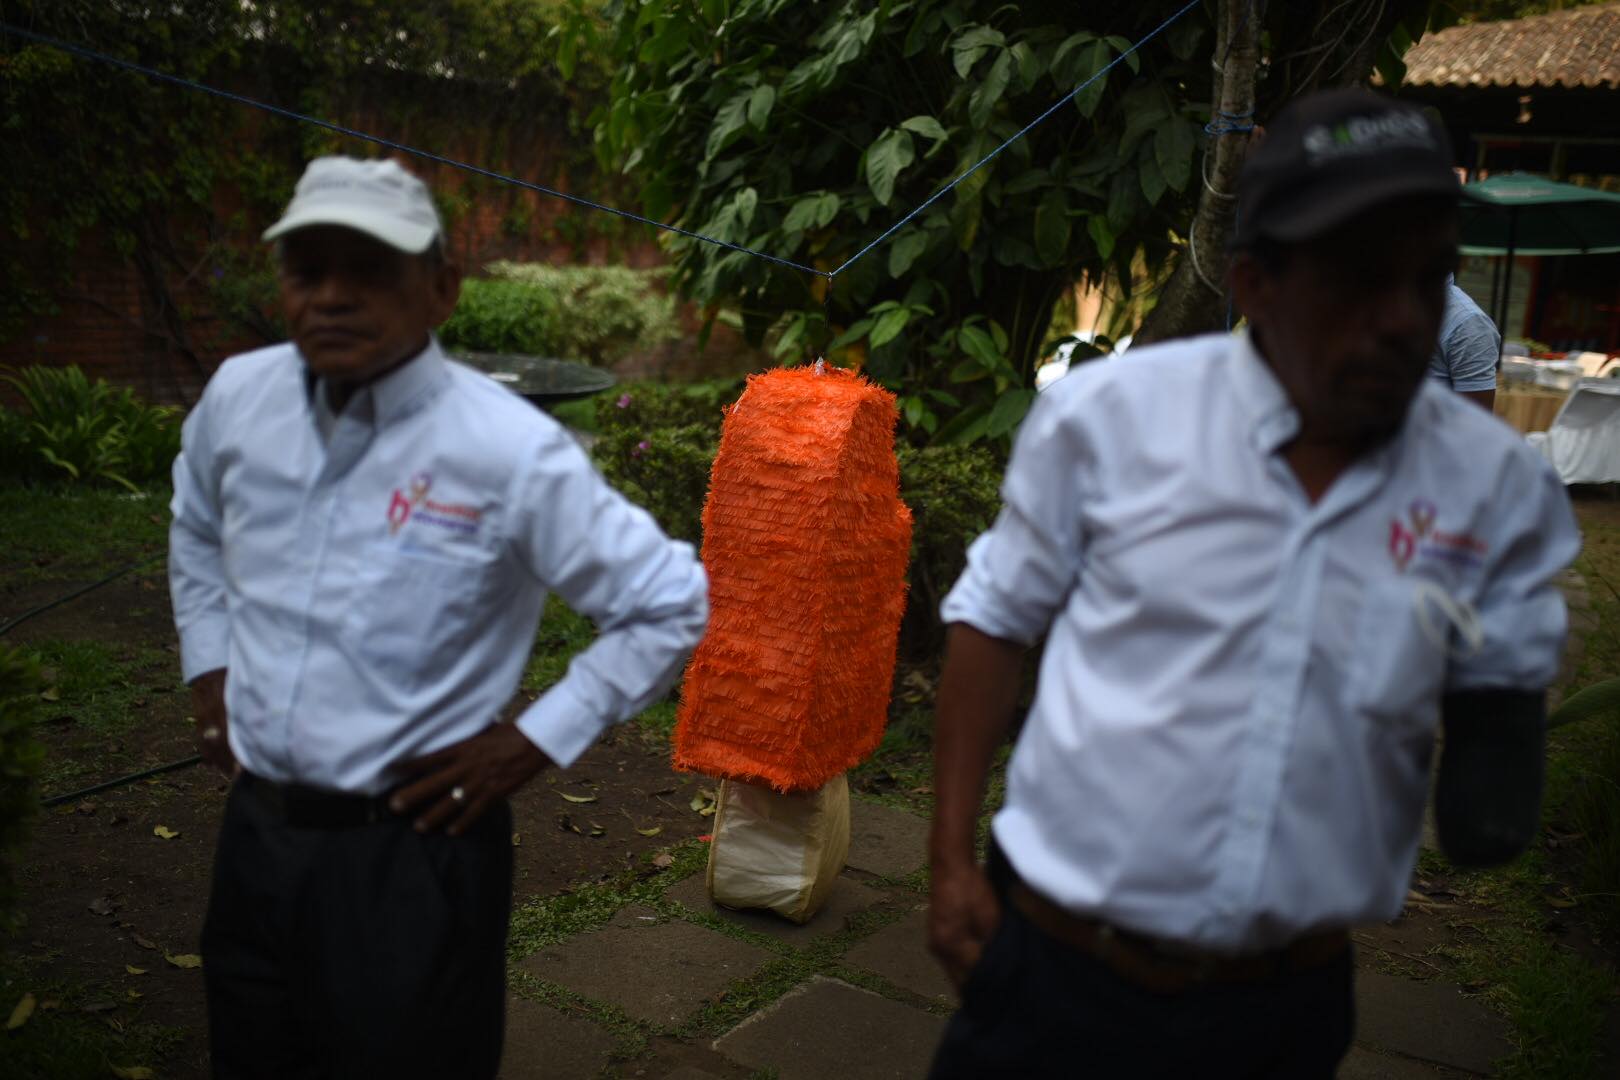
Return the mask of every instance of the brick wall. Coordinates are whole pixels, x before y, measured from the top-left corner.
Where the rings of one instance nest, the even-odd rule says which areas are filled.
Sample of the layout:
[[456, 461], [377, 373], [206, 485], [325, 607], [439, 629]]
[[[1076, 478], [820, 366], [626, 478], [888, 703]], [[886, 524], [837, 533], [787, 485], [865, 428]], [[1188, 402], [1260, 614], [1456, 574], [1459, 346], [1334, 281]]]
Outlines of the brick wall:
[[[223, 271], [208, 260], [209, 240], [241, 205], [233, 191], [215, 192], [214, 221], [162, 222], [180, 257], [161, 271], [162, 286], [153, 288], [153, 271], [143, 273], [141, 259], [119, 253], [104, 235], [84, 235], [75, 254], [73, 280], [55, 295], [56, 313], [38, 319], [0, 346], [0, 366], [77, 364], [89, 373], [131, 387], [150, 400], [186, 404], [195, 399], [208, 375], [227, 355], [267, 343], [264, 336], [221, 316], [210, 286]], [[612, 236], [584, 225], [587, 208], [420, 159], [396, 154], [455, 208], [447, 224], [448, 249], [470, 275], [496, 260], [652, 266], [663, 260], [652, 228], [633, 224]], [[458, 140], [459, 145], [429, 149], [565, 191], [572, 187], [566, 168], [558, 167], [544, 131], [471, 132]], [[626, 375], [687, 375], [754, 370], [765, 362], [721, 326], [701, 356], [690, 343], [626, 359]], [[389, 131], [385, 121], [364, 111], [350, 121], [359, 130]], [[267, 121], [253, 113], [244, 121], [242, 138], [251, 140]], [[258, 246], [250, 238], [270, 221], [250, 222], [243, 254]], [[696, 328], [690, 311], [682, 321]]]

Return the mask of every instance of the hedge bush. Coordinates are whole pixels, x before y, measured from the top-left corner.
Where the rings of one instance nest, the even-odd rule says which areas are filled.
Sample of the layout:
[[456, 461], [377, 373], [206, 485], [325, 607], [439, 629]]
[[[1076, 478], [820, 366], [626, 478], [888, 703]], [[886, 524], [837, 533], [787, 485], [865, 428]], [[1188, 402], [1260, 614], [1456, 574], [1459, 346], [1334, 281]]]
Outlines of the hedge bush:
[[741, 394], [741, 380], [727, 379], [677, 386], [646, 383], [631, 384], [621, 392], [596, 398], [594, 458], [603, 475], [630, 499], [648, 510], [670, 536], [701, 544], [701, 515], [719, 439], [724, 406]]
[[460, 304], [439, 333], [446, 347], [476, 351], [516, 352], [610, 365], [633, 349], [651, 347], [680, 336], [675, 300], [662, 289], [664, 271], [609, 267], [566, 267], [498, 261], [487, 268], [490, 277], [465, 279]]
[[34, 736], [40, 690], [45, 686], [38, 661], [28, 652], [0, 644], [0, 930], [15, 928], [16, 884], [12, 873], [13, 857], [25, 839], [28, 823], [38, 810], [37, 782], [44, 754], [44, 747]]
[[[597, 400], [595, 460], [607, 479], [633, 501], [647, 508], [670, 535], [698, 544], [701, 540], [701, 513], [719, 440], [723, 405], [735, 400], [741, 390], [740, 380], [724, 380], [679, 387], [642, 383]], [[934, 446], [920, 449], [903, 446], [899, 452], [901, 495], [915, 517], [909, 571], [910, 596], [902, 632], [902, 653], [920, 659], [938, 653], [944, 630], [938, 619], [938, 604], [963, 567], [967, 545], [991, 524], [999, 508], [1000, 459], [984, 446]]]
[[61, 482], [106, 486], [115, 484], [137, 492], [145, 484], [167, 479], [173, 461], [180, 449], [181, 414], [175, 408], [143, 404], [129, 388], [116, 388], [99, 378], [91, 380], [76, 366], [63, 368], [32, 366], [4, 378], [24, 401], [23, 413], [0, 408], [0, 478], [22, 483]]

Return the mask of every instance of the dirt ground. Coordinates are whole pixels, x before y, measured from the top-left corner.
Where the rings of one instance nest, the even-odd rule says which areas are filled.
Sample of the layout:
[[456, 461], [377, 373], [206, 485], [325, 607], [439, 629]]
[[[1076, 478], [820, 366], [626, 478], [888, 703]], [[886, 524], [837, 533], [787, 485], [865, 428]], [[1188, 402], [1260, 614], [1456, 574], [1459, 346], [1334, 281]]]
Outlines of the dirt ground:
[[[26, 924], [14, 946], [42, 982], [76, 983], [92, 991], [85, 1007], [116, 1027], [137, 1020], [180, 1029], [181, 1045], [172, 1059], [153, 1063], [162, 1075], [186, 1080], [207, 1076], [207, 1059], [201, 971], [171, 962], [197, 953], [215, 841], [227, 789], [225, 779], [201, 766], [191, 766], [52, 808], [37, 822], [19, 864]], [[711, 820], [691, 810], [690, 799], [707, 780], [672, 772], [665, 739], [635, 727], [618, 727], [567, 772], [543, 775], [514, 799], [515, 903], [614, 875], [647, 854], [707, 832]], [[186, 757], [195, 753], [176, 661], [140, 673], [151, 680], [150, 695], [136, 700], [127, 724], [113, 737], [86, 730], [67, 707], [46, 710], [43, 731], [48, 763], [70, 756], [90, 769], [74, 781], [76, 789]], [[170, 643], [174, 636], [160, 577], [113, 584], [30, 621], [13, 633], [18, 641], [69, 640]], [[54, 583], [0, 594], [0, 621], [63, 594], [72, 587]], [[578, 804], [561, 797], [563, 793], [596, 801]], [[65, 793], [47, 788], [46, 799]]]

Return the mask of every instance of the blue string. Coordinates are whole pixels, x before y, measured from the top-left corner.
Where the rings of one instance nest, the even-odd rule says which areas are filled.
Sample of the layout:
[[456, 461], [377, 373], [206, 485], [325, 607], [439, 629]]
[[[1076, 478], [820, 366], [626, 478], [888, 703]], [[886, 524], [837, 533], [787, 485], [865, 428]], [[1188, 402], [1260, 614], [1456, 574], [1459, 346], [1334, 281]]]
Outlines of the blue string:
[[198, 90], [217, 97], [372, 143], [627, 219], [814, 275], [832, 277], [827, 272], [726, 241], [662, 222], [454, 159], [199, 83], [0, 22], [1, 31], [85, 58], [100, 61], [182, 87]]
[[942, 188], [830, 274], [836, 276], [874, 249], [967, 178], [1061, 108], [1093, 83], [1136, 52], [1144, 45], [1189, 12], [1201, 0], [1192, 0], [1104, 67], [1056, 102], [1051, 107]]
[[91, 60], [107, 63], [142, 75], [338, 133], [620, 217], [831, 280], [887, 240], [892, 235], [1054, 113], [1197, 6], [1200, 0], [1190, 2], [938, 191], [831, 273], [739, 245], [454, 159], [226, 91], [1, 22], [0, 31]]
[[1217, 137], [1228, 134], [1248, 132], [1254, 130], [1256, 125], [1252, 121], [1254, 114], [1253, 109], [1240, 113], [1230, 113], [1219, 110], [1214, 111], [1214, 118], [1204, 128], [1206, 134]]

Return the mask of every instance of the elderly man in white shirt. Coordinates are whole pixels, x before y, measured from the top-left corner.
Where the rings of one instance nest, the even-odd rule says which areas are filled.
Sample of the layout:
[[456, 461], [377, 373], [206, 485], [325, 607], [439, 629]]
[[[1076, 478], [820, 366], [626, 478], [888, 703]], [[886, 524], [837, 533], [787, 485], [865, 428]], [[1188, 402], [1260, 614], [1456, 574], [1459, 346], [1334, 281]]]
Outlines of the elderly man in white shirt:
[[[1534, 837], [1539, 807], [1544, 692], [1557, 670], [1566, 612], [1551, 579], [1579, 549], [1563, 486], [1511, 430], [1425, 376], [1456, 257], [1456, 185], [1443, 132], [1421, 113], [1363, 90], [1305, 98], [1280, 114], [1243, 172], [1231, 286], [1252, 330], [1170, 343], [1077, 371], [1042, 394], [1020, 431], [1004, 484], [1004, 509], [942, 607], [951, 632], [937, 718], [930, 943], [964, 994], [935, 1060], [934, 1077], [1332, 1077], [1354, 1030], [1349, 927], [1398, 915], [1417, 853], [1436, 727], [1445, 725], [1436, 806], [1441, 845], [1460, 864], [1508, 860]], [[1021, 652], [1047, 636], [1036, 696], [1009, 765], [1005, 805], [993, 819], [989, 873], [974, 863], [975, 824], [991, 756], [1013, 715]]]
[[[566, 431], [517, 396], [443, 355], [431, 332], [454, 310], [460, 275], [444, 257], [440, 223], [425, 185], [394, 162], [322, 157], [310, 163], [283, 218], [264, 234], [278, 245], [280, 291], [293, 341], [226, 360], [187, 420], [175, 474], [170, 573], [183, 664], [205, 757], [235, 778], [224, 816], [202, 944], [214, 1074], [221, 1077], [494, 1077], [501, 1055], [512, 853], [506, 797], [549, 765], [569, 766], [609, 724], [629, 717], [666, 689], [706, 625], [706, 578], [690, 547], [667, 539], [649, 516], [607, 487]], [[548, 590], [594, 620], [601, 633], [558, 683], [512, 723], [495, 722], [521, 675]]]

